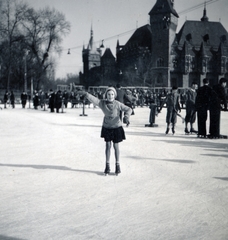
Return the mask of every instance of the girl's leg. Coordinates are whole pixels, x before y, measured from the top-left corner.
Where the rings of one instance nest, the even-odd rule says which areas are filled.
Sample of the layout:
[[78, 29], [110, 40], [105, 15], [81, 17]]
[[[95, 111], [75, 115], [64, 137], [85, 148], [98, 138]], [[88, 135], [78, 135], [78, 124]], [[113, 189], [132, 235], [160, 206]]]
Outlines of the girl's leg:
[[115, 143], [113, 144], [115, 152], [116, 166], [115, 172], [117, 176], [120, 172], [121, 173], [119, 161], [119, 144], [117, 143]]
[[110, 173], [110, 162], [111, 148], [111, 142], [106, 142], [106, 147], [105, 151], [106, 159], [106, 166], [104, 171], [105, 175]]
[[119, 164], [119, 144], [118, 143], [114, 143], [113, 145], [115, 152], [116, 165], [117, 164]]
[[111, 148], [111, 142], [106, 142], [106, 147], [105, 151], [106, 157], [106, 164], [109, 164], [110, 162]]

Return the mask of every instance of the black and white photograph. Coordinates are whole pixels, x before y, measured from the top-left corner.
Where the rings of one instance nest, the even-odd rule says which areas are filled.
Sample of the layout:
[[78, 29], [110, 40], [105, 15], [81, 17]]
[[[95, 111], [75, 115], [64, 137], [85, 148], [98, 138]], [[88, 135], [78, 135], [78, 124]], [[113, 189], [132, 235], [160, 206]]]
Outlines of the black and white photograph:
[[64, 0], [0, 0], [0, 210], [0, 240], [212, 240], [228, 240], [228, 37], [228, 0]]

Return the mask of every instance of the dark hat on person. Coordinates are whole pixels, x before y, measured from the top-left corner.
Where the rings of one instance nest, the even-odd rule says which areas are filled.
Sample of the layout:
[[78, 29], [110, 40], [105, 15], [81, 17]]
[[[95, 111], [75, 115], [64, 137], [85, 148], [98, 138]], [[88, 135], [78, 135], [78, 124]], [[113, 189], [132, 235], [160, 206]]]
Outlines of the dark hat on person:
[[172, 89], [173, 90], [175, 90], [179, 88], [177, 86], [173, 86]]
[[118, 84], [116, 84], [116, 88], [121, 88], [121, 86], [118, 82]]
[[204, 84], [208, 84], [209, 83], [209, 79], [205, 78], [204, 77], [203, 82]]

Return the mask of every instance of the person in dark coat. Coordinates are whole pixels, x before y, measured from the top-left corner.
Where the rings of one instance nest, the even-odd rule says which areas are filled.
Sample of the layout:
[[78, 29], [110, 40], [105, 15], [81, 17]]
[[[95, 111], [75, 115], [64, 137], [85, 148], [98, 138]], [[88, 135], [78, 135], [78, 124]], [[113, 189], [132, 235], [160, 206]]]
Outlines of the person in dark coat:
[[69, 99], [68, 93], [65, 89], [62, 97], [63, 97], [63, 99], [65, 108], [67, 108], [68, 102], [68, 97]]
[[207, 134], [206, 123], [208, 115], [208, 112], [210, 104], [212, 92], [212, 88], [209, 85], [209, 80], [206, 78], [202, 80], [204, 85], [198, 89], [196, 99], [195, 105], [196, 107], [198, 123], [198, 137], [201, 137], [206, 138]]
[[181, 112], [180, 101], [180, 97], [177, 91], [178, 91], [178, 88], [175, 86], [172, 87], [172, 92], [168, 94], [166, 98], [167, 112], [166, 118], [167, 128], [165, 133], [168, 134], [170, 129], [170, 124], [172, 124], [172, 132], [174, 135], [175, 131], [175, 124], [176, 126], [178, 112]]
[[34, 109], [37, 110], [39, 105], [39, 95], [38, 91], [35, 90], [33, 99]]
[[60, 90], [56, 93], [55, 102], [56, 112], [59, 113], [59, 109], [61, 108], [62, 104], [62, 94]]
[[158, 114], [158, 110], [157, 99], [155, 95], [155, 93], [152, 98], [150, 100], [150, 104], [149, 109], [150, 107], [149, 123], [151, 124], [147, 125], [144, 126], [153, 127], [158, 126], [155, 123], [155, 118]]
[[[192, 82], [191, 87], [191, 88], [187, 90], [185, 96], [186, 94], [186, 108], [185, 125], [185, 133], [187, 134], [192, 133], [196, 133], [198, 132], [194, 129], [193, 124], [195, 123], [196, 117], [195, 100], [196, 100], [197, 92], [196, 92], [198, 85], [196, 82]], [[190, 124], [190, 130], [189, 132], [188, 124]]]
[[4, 108], [7, 108], [7, 105], [9, 94], [7, 90], [4, 95]]
[[21, 95], [21, 100], [22, 108], [26, 108], [25, 107], [27, 101], [27, 97], [28, 97], [26, 93], [25, 92], [24, 90], [23, 93]]
[[49, 98], [49, 104], [50, 112], [54, 112], [55, 102], [55, 95], [52, 89], [50, 89]]
[[13, 92], [14, 91], [11, 91], [10, 96], [10, 101], [13, 109], [14, 107], [15, 109], [15, 96]]
[[226, 83], [227, 82], [225, 78], [221, 78], [218, 84], [212, 87], [212, 94], [210, 106], [210, 126], [209, 130], [210, 134], [207, 136], [210, 138], [220, 138], [220, 120], [221, 110], [227, 111], [227, 104], [225, 91]]

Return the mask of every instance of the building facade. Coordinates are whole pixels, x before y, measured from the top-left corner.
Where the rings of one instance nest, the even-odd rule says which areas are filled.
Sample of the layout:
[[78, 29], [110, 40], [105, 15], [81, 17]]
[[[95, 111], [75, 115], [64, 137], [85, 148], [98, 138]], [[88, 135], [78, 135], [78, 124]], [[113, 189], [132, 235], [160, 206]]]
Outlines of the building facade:
[[[100, 77], [95, 80], [94, 84], [102, 82], [98, 79], [103, 77], [107, 67], [114, 77], [113, 81], [120, 82], [124, 85], [132, 85], [154, 87], [170, 87], [174, 85], [185, 88], [190, 86], [193, 81], [197, 82], [201, 87], [203, 78], [207, 77], [210, 81], [211, 85], [216, 84], [221, 77], [228, 78], [228, 35], [227, 31], [220, 22], [210, 22], [205, 7], [203, 11], [203, 17], [199, 20], [185, 22], [178, 33], [176, 31], [178, 24], [178, 14], [175, 9], [174, 0], [157, 0], [149, 13], [150, 19], [150, 24], [145, 25], [137, 29], [129, 39], [125, 45], [121, 45], [118, 39], [116, 47], [116, 60], [111, 53], [107, 54], [110, 61], [102, 62], [101, 50], [96, 49], [97, 59], [98, 62], [94, 63], [95, 56], [93, 54], [91, 43], [91, 38], [87, 49], [83, 49], [84, 76], [90, 76], [89, 72], [97, 72]], [[110, 85], [107, 81], [102, 84]], [[111, 61], [111, 65], [106, 63]]]

